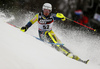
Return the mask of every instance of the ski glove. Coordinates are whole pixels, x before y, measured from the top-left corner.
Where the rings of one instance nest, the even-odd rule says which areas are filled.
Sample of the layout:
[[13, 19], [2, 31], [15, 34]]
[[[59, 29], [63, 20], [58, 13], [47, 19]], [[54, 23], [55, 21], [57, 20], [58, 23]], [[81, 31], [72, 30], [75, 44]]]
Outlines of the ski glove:
[[66, 19], [66, 17], [64, 17], [60, 20], [65, 21]]
[[66, 18], [62, 13], [58, 13], [57, 12], [56, 17], [61, 18], [62, 21], [65, 21], [66, 19]]
[[28, 28], [27, 25], [21, 28], [22, 33], [23, 32], [26, 32]]

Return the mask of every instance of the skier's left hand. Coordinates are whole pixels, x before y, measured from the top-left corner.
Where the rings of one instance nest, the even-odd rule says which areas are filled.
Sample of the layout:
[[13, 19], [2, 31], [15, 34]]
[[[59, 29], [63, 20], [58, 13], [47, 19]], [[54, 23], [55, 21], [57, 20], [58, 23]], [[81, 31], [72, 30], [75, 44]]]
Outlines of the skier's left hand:
[[62, 21], [65, 21], [66, 19], [66, 17], [61, 13], [57, 13], [56, 15], [59, 19], [60, 17]]
[[61, 18], [62, 21], [65, 21], [66, 19], [66, 17]]

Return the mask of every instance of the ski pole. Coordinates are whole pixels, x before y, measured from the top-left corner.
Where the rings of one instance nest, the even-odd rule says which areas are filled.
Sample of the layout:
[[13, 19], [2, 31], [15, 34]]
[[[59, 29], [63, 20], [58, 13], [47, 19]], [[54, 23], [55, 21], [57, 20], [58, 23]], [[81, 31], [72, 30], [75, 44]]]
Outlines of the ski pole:
[[9, 23], [8, 24], [16, 28], [21, 29], [21, 28]]
[[94, 29], [83, 24], [73, 20], [66, 17], [67, 20], [73, 21], [73, 22], [85, 27], [90, 29], [94, 31], [96, 31], [96, 29]]
[[94, 29], [85, 25], [74, 20], [68, 18], [63, 15], [64, 14], [58, 13], [55, 15], [60, 18], [64, 18], [65, 17], [66, 19], [78, 24], [85, 27], [94, 31], [96, 31], [96, 29]]
[[14, 27], [18, 28], [20, 28], [16, 26], [9, 23], [8, 24]]

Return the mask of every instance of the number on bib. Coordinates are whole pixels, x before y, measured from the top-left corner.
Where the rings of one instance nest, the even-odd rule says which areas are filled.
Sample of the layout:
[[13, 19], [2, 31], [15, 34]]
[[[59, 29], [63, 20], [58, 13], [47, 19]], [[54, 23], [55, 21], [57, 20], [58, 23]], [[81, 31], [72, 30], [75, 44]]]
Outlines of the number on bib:
[[44, 24], [43, 29], [49, 29], [49, 25], [45, 26]]

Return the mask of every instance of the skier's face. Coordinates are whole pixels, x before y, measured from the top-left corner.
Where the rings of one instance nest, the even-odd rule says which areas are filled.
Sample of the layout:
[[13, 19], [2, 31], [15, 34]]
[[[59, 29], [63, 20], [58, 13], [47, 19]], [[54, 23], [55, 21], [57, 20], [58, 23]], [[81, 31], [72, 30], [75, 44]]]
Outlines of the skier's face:
[[43, 12], [44, 15], [47, 16], [50, 14], [50, 10], [46, 9], [44, 9]]

